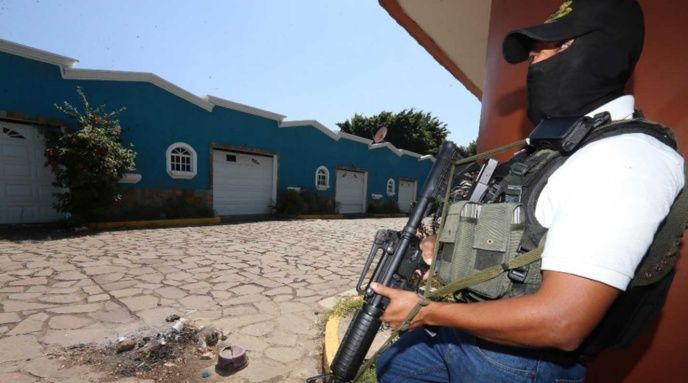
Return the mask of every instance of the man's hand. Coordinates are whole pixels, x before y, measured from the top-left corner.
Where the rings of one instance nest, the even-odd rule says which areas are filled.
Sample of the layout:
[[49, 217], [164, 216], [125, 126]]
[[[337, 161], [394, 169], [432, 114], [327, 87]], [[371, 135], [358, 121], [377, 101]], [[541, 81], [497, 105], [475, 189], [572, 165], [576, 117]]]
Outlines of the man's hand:
[[434, 250], [435, 245], [438, 237], [434, 234], [428, 236], [421, 240], [419, 247], [421, 251], [423, 259], [427, 265], [431, 265], [432, 258]]
[[[387, 297], [390, 301], [381, 319], [389, 324], [394, 329], [398, 329], [408, 314], [417, 303], [421, 301], [421, 297], [414, 293], [408, 291], [387, 287], [377, 283], [371, 283], [370, 287], [378, 294]], [[412, 320], [409, 325], [409, 330], [415, 329], [423, 324], [421, 312], [419, 312]]]

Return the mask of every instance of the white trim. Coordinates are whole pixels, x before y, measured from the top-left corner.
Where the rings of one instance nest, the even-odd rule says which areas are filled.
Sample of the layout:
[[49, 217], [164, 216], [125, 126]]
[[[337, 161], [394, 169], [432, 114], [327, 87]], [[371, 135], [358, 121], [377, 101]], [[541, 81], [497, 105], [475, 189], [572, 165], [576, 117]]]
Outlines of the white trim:
[[320, 131], [332, 139], [336, 141], [340, 140], [340, 136], [329, 129], [316, 120], [298, 120], [294, 121], [285, 121], [281, 122], [279, 126], [280, 128], [297, 127], [313, 127]]
[[368, 139], [342, 131], [340, 130], [338, 133], [341, 137], [350, 140], [362, 143], [367, 145], [371, 145], [373, 142], [372, 140]]
[[435, 157], [431, 155], [424, 155], [419, 158], [419, 161], [429, 160], [433, 162], [435, 161]]
[[76, 69], [71, 67], [78, 62], [78, 60], [9, 41], [0, 39], [0, 51], [38, 61], [59, 66], [63, 80], [89, 80], [112, 81], [145, 82], [152, 84], [197, 106], [209, 112], [213, 111], [214, 105], [243, 112], [278, 121], [280, 128], [293, 127], [314, 127], [335, 141], [343, 138], [364, 144], [369, 145], [369, 149], [376, 149], [382, 147], [386, 147], [399, 156], [403, 154], [417, 157], [421, 160], [430, 159], [434, 160], [434, 156], [421, 156], [416, 153], [396, 148], [389, 143], [373, 144], [371, 140], [344, 132], [335, 133], [316, 120], [282, 121], [286, 117], [279, 114], [209, 95], [200, 97], [160, 77], [153, 73], [145, 72], [117, 71], [90, 69]]
[[177, 96], [210, 112], [213, 110], [213, 104], [206, 100], [195, 95], [172, 83], [152, 73], [146, 72], [134, 72], [82, 69], [63, 68], [62, 75], [64, 79], [77, 80], [95, 80], [118, 81], [141, 82], [147, 82], [157, 86], [166, 91]]
[[273, 158], [273, 172], [272, 179], [273, 183], [272, 188], [272, 206], [276, 205], [277, 197], [277, 189], [278, 167], [278, 155], [276, 154], [272, 156]]
[[281, 122], [286, 116], [268, 111], [235, 102], [210, 95], [206, 95], [205, 98], [207, 101], [217, 106], [225, 108], [239, 111], [273, 120]]
[[[328, 190], [330, 187], [330, 174], [329, 170], [326, 166], [322, 165], [317, 168], [315, 174], [315, 186], [317, 190], [322, 191]], [[324, 170], [325, 174], [325, 181], [326, 185], [322, 186], [318, 184], [318, 173], [322, 170]]]
[[122, 177], [117, 183], [133, 184], [137, 183], [142, 179], [142, 175], [137, 173], [124, 173]]
[[[392, 196], [396, 195], [396, 187], [395, 182], [393, 178], [389, 178], [387, 181], [386, 186], [386, 192], [387, 196]], [[391, 184], [391, 193], [390, 190], [390, 182]]]
[[365, 176], [364, 179], [363, 206], [363, 213], [367, 213], [368, 201], [368, 172], [366, 169], [364, 172]]
[[398, 156], [401, 156], [402, 154], [395, 146], [388, 142], [384, 142], [384, 143], [373, 144], [368, 147], [371, 149], [377, 149], [386, 148], [388, 149]]
[[[171, 178], [178, 179], [191, 179], [195, 177], [197, 173], [197, 165], [198, 159], [196, 151], [190, 145], [183, 142], [175, 142], [168, 147], [165, 154], [166, 158], [166, 170], [168, 174]], [[192, 170], [191, 172], [181, 171], [175, 171], [171, 169], [171, 164], [170, 159], [172, 150], [179, 147], [185, 149], [190, 152], [191, 156], [191, 166]]]
[[407, 150], [403, 149], [398, 149], [402, 155], [403, 154], [410, 156], [415, 157], [420, 159], [422, 156], [421, 154]]
[[0, 51], [19, 56], [55, 65], [66, 67], [70, 67], [79, 61], [78, 60], [49, 52], [35, 48], [12, 42], [6, 40], [0, 39]]

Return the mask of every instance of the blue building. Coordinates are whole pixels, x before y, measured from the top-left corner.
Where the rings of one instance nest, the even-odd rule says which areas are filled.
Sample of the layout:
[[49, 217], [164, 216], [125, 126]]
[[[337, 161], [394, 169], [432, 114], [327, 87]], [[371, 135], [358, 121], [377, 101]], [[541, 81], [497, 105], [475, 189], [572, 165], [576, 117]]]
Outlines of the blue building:
[[0, 39], [0, 223], [46, 222], [63, 218], [52, 207], [53, 197], [52, 174], [44, 164], [44, 140], [40, 130], [65, 127], [71, 123], [53, 106], [66, 101], [73, 105], [79, 105], [76, 87], [82, 87], [92, 105], [107, 104], [111, 110], [121, 107], [127, 108], [120, 116], [123, 143], [133, 143], [137, 153], [136, 170], [120, 180], [126, 184], [128, 203], [160, 209], [166, 201], [177, 200], [214, 210], [219, 216], [269, 214], [278, 196], [289, 188], [307, 189], [322, 197], [335, 198], [340, 213], [363, 213], [372, 200], [394, 200], [406, 212], [435, 159], [393, 147], [390, 143], [374, 144], [371, 140], [341, 132], [335, 133], [316, 121], [286, 121], [283, 115], [212, 96], [199, 97], [151, 73], [79, 69], [73, 67], [77, 60]]

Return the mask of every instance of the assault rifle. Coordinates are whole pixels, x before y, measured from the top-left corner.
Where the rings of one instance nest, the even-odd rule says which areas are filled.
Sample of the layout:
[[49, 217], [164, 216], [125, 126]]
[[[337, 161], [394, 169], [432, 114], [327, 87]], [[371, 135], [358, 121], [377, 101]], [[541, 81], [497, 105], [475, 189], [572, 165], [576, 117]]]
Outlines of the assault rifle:
[[[357, 291], [363, 295], [365, 304], [355, 313], [331, 365], [331, 374], [309, 378], [306, 383], [314, 383], [319, 379], [333, 383], [345, 383], [354, 379], [381, 325], [381, 317], [389, 301], [386, 297], [376, 294], [369, 286], [372, 281], [389, 287], [417, 291], [417, 281], [423, 278], [414, 278], [417, 270], [421, 270], [421, 276], [427, 268], [422, 258], [419, 246], [419, 240], [416, 234], [422, 219], [428, 216], [437, 201], [438, 194], [451, 184], [450, 170], [457, 154], [457, 148], [453, 143], [444, 142], [434, 164], [427, 178], [420, 198], [411, 212], [403, 231], [381, 230], [377, 232], [367, 260], [356, 287]], [[363, 283], [369, 273], [371, 266], [376, 258], [379, 258], [371, 277], [363, 287]]]

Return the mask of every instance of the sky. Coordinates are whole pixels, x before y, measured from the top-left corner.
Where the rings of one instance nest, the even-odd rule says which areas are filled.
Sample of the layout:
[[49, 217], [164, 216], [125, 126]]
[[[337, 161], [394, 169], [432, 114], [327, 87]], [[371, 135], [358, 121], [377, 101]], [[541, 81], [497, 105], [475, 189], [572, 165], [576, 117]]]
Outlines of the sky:
[[374, 0], [185, 0], [0, 0], [0, 38], [79, 60], [73, 68], [124, 71], [151, 72], [198, 96], [211, 95], [287, 116], [285, 120], [316, 120], [334, 131], [338, 131], [337, 122], [343, 122], [357, 113], [369, 116], [385, 111], [397, 112], [411, 108], [428, 112], [448, 125], [449, 139], [463, 146], [477, 137], [480, 109], [480, 103], [464, 86], [439, 64]]

